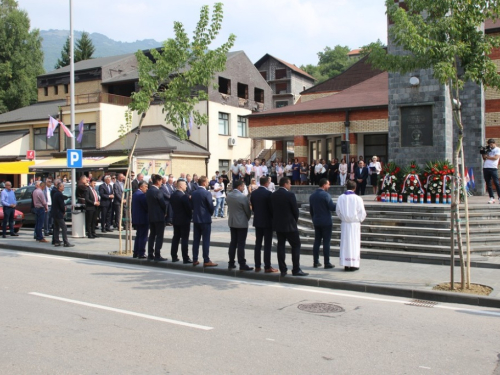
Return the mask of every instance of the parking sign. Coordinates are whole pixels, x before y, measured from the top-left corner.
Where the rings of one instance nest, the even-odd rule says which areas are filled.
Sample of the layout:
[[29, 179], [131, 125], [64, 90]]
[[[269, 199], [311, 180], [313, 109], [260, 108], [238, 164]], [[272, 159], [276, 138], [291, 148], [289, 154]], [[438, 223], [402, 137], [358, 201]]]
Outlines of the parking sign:
[[82, 150], [72, 149], [68, 149], [67, 152], [67, 167], [70, 168], [81, 168], [83, 167], [83, 163]]

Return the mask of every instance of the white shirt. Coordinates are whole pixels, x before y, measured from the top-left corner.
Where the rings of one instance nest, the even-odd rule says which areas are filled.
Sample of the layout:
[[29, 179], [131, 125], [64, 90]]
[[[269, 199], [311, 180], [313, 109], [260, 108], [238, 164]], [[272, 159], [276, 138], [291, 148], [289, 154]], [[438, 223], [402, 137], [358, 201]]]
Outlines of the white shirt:
[[214, 190], [221, 188], [222, 189], [216, 192], [215, 193], [215, 198], [220, 198], [225, 197], [224, 187], [224, 183], [217, 183], [215, 184], [214, 185]]
[[262, 165], [261, 167], [262, 173], [263, 176], [267, 176], [268, 174], [268, 167], [266, 165]]
[[267, 188], [267, 190], [271, 191], [272, 192], [276, 191], [275, 190], [275, 184], [272, 182], [270, 182]]
[[47, 187], [44, 189], [46, 190], [47, 200], [47, 205], [50, 206], [52, 205], [51, 196], [51, 189]]
[[314, 169], [315, 173], [316, 174], [320, 174], [322, 170], [323, 166], [322, 164], [318, 163], [315, 167]]
[[[487, 159], [485, 160], [484, 161], [483, 168], [493, 168], [497, 169], [498, 168], [498, 164], [500, 159], [492, 160]], [[500, 155], [500, 148], [496, 147], [494, 149], [487, 154], [487, 156], [492, 157], [498, 155]]]
[[252, 171], [253, 166], [250, 164], [248, 164], [245, 166], [246, 170], [246, 174], [250, 175]]

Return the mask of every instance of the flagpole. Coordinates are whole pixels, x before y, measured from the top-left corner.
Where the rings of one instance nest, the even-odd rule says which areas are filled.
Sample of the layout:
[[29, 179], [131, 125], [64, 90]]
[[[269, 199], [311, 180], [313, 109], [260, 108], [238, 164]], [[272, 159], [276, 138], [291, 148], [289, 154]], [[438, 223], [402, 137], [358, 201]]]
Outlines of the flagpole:
[[[73, 17], [72, 0], [69, 0], [70, 12], [70, 114], [71, 132], [74, 136], [70, 138], [71, 140], [71, 149], [75, 149], [75, 106], [74, 101], [75, 103], [74, 66], [74, 40], [73, 21]], [[71, 200], [72, 212], [76, 204], [76, 169], [72, 167], [71, 174], [71, 187], [72, 195]], [[72, 225], [72, 236], [74, 237], [78, 235], [78, 231], [73, 222]]]

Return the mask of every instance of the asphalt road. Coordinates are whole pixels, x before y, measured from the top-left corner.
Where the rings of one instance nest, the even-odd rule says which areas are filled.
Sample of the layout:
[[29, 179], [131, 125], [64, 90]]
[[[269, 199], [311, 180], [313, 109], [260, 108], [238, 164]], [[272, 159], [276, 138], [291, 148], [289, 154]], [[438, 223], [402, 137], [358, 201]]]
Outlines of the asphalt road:
[[[430, 307], [412, 306], [404, 299], [322, 289], [238, 280], [229, 277], [213, 276], [11, 251], [0, 251], [0, 374], [491, 374], [500, 375], [499, 355], [500, 310], [440, 304]], [[327, 303], [315, 307], [341, 308], [340, 312], [313, 313], [302, 310], [314, 303]]]

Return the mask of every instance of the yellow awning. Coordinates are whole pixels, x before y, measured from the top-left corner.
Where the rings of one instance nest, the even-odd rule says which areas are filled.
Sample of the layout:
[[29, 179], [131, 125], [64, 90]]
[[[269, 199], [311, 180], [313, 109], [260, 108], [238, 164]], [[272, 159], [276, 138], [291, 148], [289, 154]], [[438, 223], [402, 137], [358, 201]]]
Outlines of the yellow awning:
[[[102, 168], [106, 168], [112, 164], [122, 161], [128, 158], [128, 156], [125, 155], [121, 156], [95, 157], [83, 157], [83, 165], [82, 169]], [[67, 158], [55, 158], [38, 163], [34, 166], [30, 167], [30, 171], [34, 171], [47, 169], [56, 170], [62, 170], [69, 169], [67, 166]]]
[[0, 174], [29, 174], [29, 167], [35, 164], [35, 162], [33, 161], [20, 161], [16, 162], [0, 162]]

